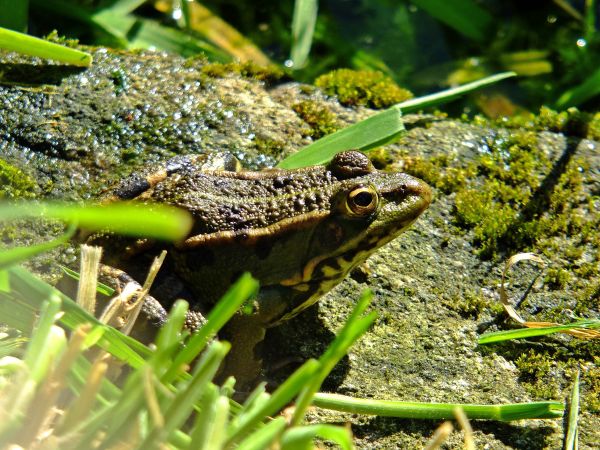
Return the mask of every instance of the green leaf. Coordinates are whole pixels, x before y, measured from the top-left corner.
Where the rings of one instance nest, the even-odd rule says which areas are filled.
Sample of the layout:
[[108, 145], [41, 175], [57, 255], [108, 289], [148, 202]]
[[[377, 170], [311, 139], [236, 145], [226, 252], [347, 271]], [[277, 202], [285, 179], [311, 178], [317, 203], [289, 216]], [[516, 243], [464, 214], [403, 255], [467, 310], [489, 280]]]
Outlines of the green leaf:
[[8, 204], [0, 204], [0, 222], [30, 217], [41, 217], [77, 223], [79, 227], [90, 231], [107, 230], [126, 235], [150, 237], [167, 240], [178, 240], [186, 236], [191, 228], [192, 222], [190, 214], [184, 210], [164, 205], [158, 205], [146, 206], [123, 202], [117, 202], [104, 205], [94, 205], [80, 206], [63, 203], [32, 203]]
[[595, 71], [582, 83], [564, 92], [558, 99], [555, 104], [555, 108], [561, 110], [573, 106], [577, 106], [594, 97], [600, 94], [600, 68]]
[[223, 326], [239, 309], [249, 298], [256, 294], [258, 287], [258, 282], [248, 273], [244, 273], [228, 290], [223, 297], [208, 314], [206, 323], [190, 338], [185, 347], [178, 354], [173, 362], [162, 378], [163, 383], [171, 382], [176, 376], [184, 365], [190, 363]]
[[90, 66], [92, 62], [92, 56], [88, 53], [53, 43], [21, 33], [3, 28], [0, 28], [0, 48], [7, 50], [15, 51], [20, 53], [43, 58], [51, 59], [71, 65], [86, 67]]
[[314, 394], [320, 389], [322, 383], [335, 366], [347, 353], [350, 347], [371, 327], [377, 316], [376, 311], [369, 314], [364, 314], [371, 301], [373, 295], [370, 290], [365, 290], [356, 304], [350, 316], [334, 340], [329, 346], [326, 351], [319, 359], [319, 367], [318, 371], [304, 387], [296, 402], [296, 407], [292, 420], [292, 424], [299, 425], [308, 408], [312, 403]]
[[[276, 439], [283, 431], [287, 425], [284, 417], [279, 416], [271, 421], [267, 424], [251, 434], [238, 444], [235, 450], [261, 450], [271, 448], [278, 448], [273, 445]], [[283, 446], [279, 448], [289, 450], [292, 448]]]
[[[115, 289], [114, 289], [107, 285], [97, 281], [97, 292], [103, 295], [107, 296], [111, 296], [115, 293]], [[68, 276], [74, 280], [79, 281], [80, 277], [79, 273], [65, 266], [59, 265], [61, 270]]]
[[226, 445], [231, 446], [246, 436], [248, 432], [263, 422], [264, 418], [274, 414], [292, 400], [292, 399], [314, 375], [318, 369], [319, 365], [317, 361], [311, 359], [307, 361], [288, 378], [274, 391], [269, 400], [240, 417], [238, 421], [230, 426], [227, 431], [227, 440]]
[[401, 116], [401, 110], [397, 105], [357, 123], [322, 138], [288, 157], [279, 163], [276, 167], [290, 169], [324, 163], [328, 161], [338, 152], [351, 149], [356, 149], [364, 151], [384, 145], [395, 140], [405, 131]]
[[472, 0], [412, 0], [412, 3], [424, 10], [430, 15], [467, 37], [481, 43], [485, 41], [489, 36], [495, 21], [494, 17], [487, 11]]
[[349, 429], [344, 427], [325, 424], [316, 424], [312, 425], [291, 428], [284, 433], [281, 440], [281, 447], [287, 450], [310, 450], [315, 448], [313, 440], [318, 437], [327, 440], [332, 441], [339, 445], [344, 450], [349, 450], [353, 448], [352, 439], [352, 434]]
[[546, 335], [573, 329], [581, 328], [584, 329], [595, 329], [600, 328], [600, 319], [586, 319], [568, 324], [538, 328], [525, 328], [487, 333], [480, 336], [477, 343], [482, 345], [500, 342], [513, 339], [520, 339]]
[[317, 393], [314, 397], [313, 405], [324, 408], [348, 412], [355, 414], [365, 414], [381, 416], [418, 419], [452, 419], [454, 415], [454, 408], [461, 407], [470, 419], [480, 419], [504, 421], [509, 421], [525, 419], [533, 419], [556, 418], [562, 417], [564, 410], [564, 406], [562, 402], [551, 401], [494, 405], [436, 403], [427, 403], [355, 398], [337, 394]]
[[317, 0], [295, 0], [292, 26], [292, 39], [291, 58], [294, 69], [300, 69], [305, 66], [310, 50], [316, 22], [318, 9], [318, 4]]
[[579, 380], [580, 374], [578, 370], [572, 387], [569, 406], [569, 413], [567, 427], [567, 434], [565, 438], [564, 449], [567, 450], [577, 450], [578, 446], [577, 440], [578, 432], [579, 400], [580, 402], [579, 393]]
[[84, 323], [91, 323], [94, 327], [101, 327], [103, 332], [98, 342], [99, 346], [126, 363], [135, 368], [140, 367], [151, 353], [147, 347], [131, 337], [124, 335], [117, 330], [100, 322], [94, 317], [82, 309], [73, 301], [53, 287], [49, 285], [21, 267], [13, 266], [7, 270], [9, 273], [12, 292], [19, 296], [19, 301], [30, 308], [33, 315], [39, 313], [43, 300], [57, 295], [61, 300], [64, 313], [60, 318], [60, 323], [71, 330]]
[[405, 101], [397, 105], [401, 109], [403, 113], [409, 113], [418, 111], [428, 107], [437, 106], [441, 104], [447, 103], [461, 96], [508, 78], [516, 76], [516, 72], [504, 72], [487, 77], [453, 88], [449, 89], [429, 95], [423, 96]]

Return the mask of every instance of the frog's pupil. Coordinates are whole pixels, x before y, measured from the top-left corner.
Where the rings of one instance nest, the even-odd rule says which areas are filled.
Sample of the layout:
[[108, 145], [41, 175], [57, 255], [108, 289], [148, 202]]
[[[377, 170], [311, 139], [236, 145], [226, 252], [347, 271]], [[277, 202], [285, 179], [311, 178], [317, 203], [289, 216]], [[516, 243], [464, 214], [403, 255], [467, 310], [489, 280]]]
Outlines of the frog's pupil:
[[371, 193], [367, 192], [361, 192], [357, 194], [356, 194], [353, 199], [356, 205], [360, 207], [366, 207], [370, 205], [373, 199], [373, 197]]

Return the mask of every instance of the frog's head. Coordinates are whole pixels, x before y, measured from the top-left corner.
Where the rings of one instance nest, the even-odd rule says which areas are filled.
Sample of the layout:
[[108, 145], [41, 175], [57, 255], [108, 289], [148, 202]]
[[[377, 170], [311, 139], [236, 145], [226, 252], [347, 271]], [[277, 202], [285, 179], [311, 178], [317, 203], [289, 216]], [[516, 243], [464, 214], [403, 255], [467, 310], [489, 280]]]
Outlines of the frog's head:
[[311, 239], [306, 248], [307, 252], [301, 272], [289, 279], [283, 281], [281, 285], [292, 287], [297, 294], [291, 297], [287, 311], [273, 326], [294, 316], [312, 304], [323, 294], [340, 282], [350, 270], [367, 259], [373, 252], [393, 239], [413, 223], [416, 219], [430, 204], [432, 195], [430, 187], [423, 181], [403, 173], [386, 173], [375, 170], [366, 156], [356, 150], [337, 154], [326, 168], [337, 181], [329, 199], [329, 209], [324, 218], [314, 228]]
[[376, 171], [365, 155], [356, 151], [348, 151], [337, 154], [327, 167], [340, 181], [331, 201], [331, 215], [320, 224], [320, 231], [314, 234], [311, 251], [315, 258], [312, 269], [311, 280], [341, 278], [351, 269], [361, 263], [377, 249], [392, 240], [412, 224], [429, 205], [432, 197], [431, 189], [425, 182], [404, 173], [389, 173]]

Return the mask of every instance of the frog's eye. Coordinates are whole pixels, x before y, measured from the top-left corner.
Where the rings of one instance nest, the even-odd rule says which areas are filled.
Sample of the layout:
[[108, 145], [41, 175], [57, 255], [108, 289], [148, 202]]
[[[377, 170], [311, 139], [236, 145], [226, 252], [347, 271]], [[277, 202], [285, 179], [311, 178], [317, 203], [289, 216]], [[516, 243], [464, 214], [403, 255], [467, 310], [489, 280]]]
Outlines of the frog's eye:
[[379, 201], [379, 197], [377, 192], [373, 186], [362, 186], [354, 189], [347, 194], [346, 205], [347, 211], [354, 216], [365, 216], [370, 214], [377, 209]]

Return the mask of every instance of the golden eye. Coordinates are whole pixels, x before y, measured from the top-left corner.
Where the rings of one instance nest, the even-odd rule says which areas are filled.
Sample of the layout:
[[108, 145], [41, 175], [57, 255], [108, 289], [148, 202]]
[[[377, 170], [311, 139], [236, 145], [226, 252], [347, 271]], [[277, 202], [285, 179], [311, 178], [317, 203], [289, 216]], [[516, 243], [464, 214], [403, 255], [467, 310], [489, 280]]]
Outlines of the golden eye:
[[379, 199], [377, 192], [373, 186], [362, 186], [352, 190], [348, 195], [346, 201], [346, 206], [349, 213], [355, 216], [365, 216], [370, 214], [375, 211], [378, 205]]

